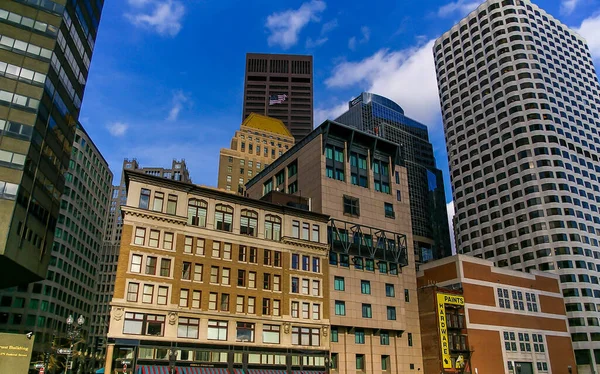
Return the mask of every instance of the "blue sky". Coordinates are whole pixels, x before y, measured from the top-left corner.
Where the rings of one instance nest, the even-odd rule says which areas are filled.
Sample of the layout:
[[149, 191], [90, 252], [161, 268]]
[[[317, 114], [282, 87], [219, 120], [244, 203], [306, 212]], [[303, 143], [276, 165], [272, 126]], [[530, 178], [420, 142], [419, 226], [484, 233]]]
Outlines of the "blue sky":
[[[109, 163], [118, 181], [123, 158], [136, 158], [144, 166], [168, 166], [173, 158], [185, 158], [195, 184], [216, 185], [219, 148], [229, 147], [230, 139], [241, 122], [245, 53], [251, 52], [314, 54], [315, 125], [344, 111], [348, 100], [366, 90], [389, 97], [404, 108], [407, 115], [429, 126], [438, 166], [445, 172], [447, 201], [451, 201], [447, 161], [431, 47], [434, 40], [481, 2], [468, 0], [376, 0], [240, 1], [218, 0], [121, 0], [105, 2], [83, 104], [80, 120]], [[600, 0], [540, 0], [535, 3], [587, 38], [598, 68], [600, 61]]]

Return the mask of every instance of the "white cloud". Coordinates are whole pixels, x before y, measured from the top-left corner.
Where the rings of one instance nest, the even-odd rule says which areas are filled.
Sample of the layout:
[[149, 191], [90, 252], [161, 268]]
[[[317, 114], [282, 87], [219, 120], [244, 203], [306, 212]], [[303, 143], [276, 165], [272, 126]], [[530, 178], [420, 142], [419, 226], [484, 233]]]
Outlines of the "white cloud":
[[370, 37], [370, 30], [368, 27], [364, 26], [362, 28], [361, 26], [361, 31], [363, 38], [361, 39], [361, 43], [365, 43], [369, 41]]
[[597, 61], [600, 61], [600, 13], [596, 14], [596, 15], [583, 20], [579, 28], [575, 28], [575, 32], [576, 31], [587, 40], [588, 45], [593, 58]]
[[183, 108], [184, 104], [189, 103], [189, 99], [182, 91], [178, 91], [173, 94], [172, 102], [172, 106], [169, 112], [167, 119], [169, 121], [176, 121], [178, 117], [180, 112]]
[[564, 15], [570, 15], [581, 1], [582, 0], [562, 0], [561, 2], [560, 9], [560, 13]]
[[453, 218], [455, 214], [454, 205], [454, 201], [450, 201], [452, 202], [447, 203], [446, 207], [447, 209], [448, 222], [450, 231], [450, 239], [452, 251], [453, 254], [456, 254], [456, 247], [454, 231], [453, 222]]
[[127, 0], [128, 4], [135, 7], [142, 7], [146, 5], [152, 1], [153, 0]]
[[348, 41], [348, 47], [349, 49], [354, 51], [356, 48], [356, 37], [351, 37]]
[[265, 26], [269, 29], [270, 33], [268, 40], [269, 46], [278, 45], [285, 50], [298, 43], [298, 36], [302, 29], [311, 21], [319, 21], [319, 15], [326, 7], [326, 2], [319, 0], [311, 0], [313, 1], [303, 3], [297, 10], [289, 10], [269, 15]]
[[348, 42], [348, 48], [353, 51], [357, 48], [356, 47], [357, 42], [363, 44], [363, 43], [367, 43], [370, 39], [370, 29], [366, 26], [362, 26], [361, 28], [361, 32], [362, 38], [359, 40], [354, 36], [349, 39]]
[[322, 45], [329, 40], [327, 39], [329, 38], [325, 37], [314, 40], [313, 39], [309, 37], [310, 38], [307, 38], [305, 46], [307, 49], [311, 49]]
[[106, 127], [109, 132], [112, 136], [119, 137], [124, 136], [129, 126], [126, 124], [122, 122], [115, 122], [107, 125]]
[[333, 69], [333, 74], [325, 82], [329, 88], [339, 87], [343, 88], [360, 85], [368, 91], [384, 96], [396, 102], [404, 108], [407, 115], [430, 126], [439, 124], [441, 114], [432, 49], [434, 41], [431, 40], [424, 44], [420, 44], [415, 47], [399, 51], [381, 50], [359, 62], [342, 62]]
[[467, 0], [458, 0], [447, 4], [439, 8], [437, 14], [440, 17], [444, 18], [449, 17], [457, 13], [461, 16], [464, 16], [474, 10], [480, 5], [482, 1], [478, 0], [477, 1]]
[[333, 120], [348, 110], [348, 101], [343, 102], [332, 107], [326, 108], [316, 108], [314, 111], [314, 120], [315, 126], [321, 125], [326, 119]]
[[161, 35], [170, 36], [176, 36], [182, 28], [181, 21], [185, 13], [185, 7], [179, 0], [128, 0], [131, 5], [138, 8], [135, 13], [129, 13], [125, 15], [134, 25], [151, 29]]
[[321, 35], [324, 35], [328, 33], [338, 27], [338, 23], [337, 19], [334, 19], [330, 21], [323, 24], [321, 31]]

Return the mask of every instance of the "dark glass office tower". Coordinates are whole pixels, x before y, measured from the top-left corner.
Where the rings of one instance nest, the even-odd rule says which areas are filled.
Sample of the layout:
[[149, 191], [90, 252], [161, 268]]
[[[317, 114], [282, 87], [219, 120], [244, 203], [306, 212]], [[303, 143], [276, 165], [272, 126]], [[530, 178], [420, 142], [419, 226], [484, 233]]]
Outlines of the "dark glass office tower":
[[46, 276], [65, 179], [64, 175], [67, 170], [98, 26], [104, 0], [53, 1], [49, 0], [5, 0], [0, 2], [0, 267], [4, 273], [0, 280], [0, 288], [41, 280]]
[[349, 103], [349, 110], [337, 118], [335, 121], [358, 129], [364, 132], [375, 135], [401, 145], [402, 159], [407, 169], [411, 208], [411, 214], [415, 255], [415, 259], [422, 263], [441, 258], [451, 255], [450, 235], [447, 218], [442, 172], [436, 167], [432, 144], [429, 142], [428, 131], [426, 126], [404, 115], [404, 110], [396, 103], [384, 97], [371, 93], [364, 92]]
[[[308, 55], [263, 54], [247, 53], [246, 58], [246, 66], [244, 86], [243, 120], [253, 112], [282, 120], [297, 142], [313, 130], [313, 57]], [[279, 98], [277, 102], [270, 103], [270, 97]]]

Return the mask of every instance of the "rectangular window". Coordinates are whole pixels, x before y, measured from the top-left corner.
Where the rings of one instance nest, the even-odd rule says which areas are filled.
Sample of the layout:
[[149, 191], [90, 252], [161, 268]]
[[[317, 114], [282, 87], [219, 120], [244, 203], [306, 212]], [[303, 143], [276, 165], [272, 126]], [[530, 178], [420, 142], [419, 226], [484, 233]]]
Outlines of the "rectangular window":
[[295, 277], [292, 277], [291, 280], [291, 293], [299, 293], [299, 278]]
[[218, 284], [219, 274], [219, 268], [215, 266], [212, 266], [211, 269], [211, 274], [210, 283], [214, 284]]
[[227, 341], [227, 334], [228, 322], [226, 321], [208, 320], [208, 325], [207, 340], [212, 340]]
[[302, 239], [305, 240], [309, 240], [310, 223], [303, 222], [302, 227]]
[[345, 279], [342, 277], [335, 276], [334, 279], [334, 290], [339, 291], [345, 291]]
[[302, 294], [307, 295], [309, 295], [309, 283], [310, 283], [309, 279], [302, 279]]
[[312, 296], [320, 296], [320, 281], [318, 280], [313, 280], [312, 283]]
[[410, 296], [409, 291], [410, 290], [406, 289], [404, 291], [405, 298], [405, 302], [410, 302]]
[[262, 339], [263, 343], [270, 344], [279, 344], [280, 342], [280, 326], [278, 325], [263, 325]]
[[408, 346], [411, 347], [413, 346], [413, 340], [412, 333], [408, 333], [407, 336], [408, 342]]
[[160, 192], [155, 192], [155, 194], [153, 204], [153, 210], [155, 211], [162, 212], [164, 199], [164, 193]]
[[297, 254], [292, 254], [291, 258], [292, 260], [291, 268], [297, 270], [299, 269], [299, 255]]
[[365, 318], [372, 318], [372, 308], [371, 304], [362, 304], [362, 317]]
[[164, 324], [166, 319], [164, 315], [146, 315], [146, 328], [145, 335], [158, 336], [163, 336], [164, 332]]
[[197, 290], [194, 290], [192, 294], [192, 308], [199, 309], [201, 308], [201, 291]]
[[392, 284], [387, 284], [385, 285], [386, 289], [386, 297], [395, 297], [395, 292], [394, 285]]
[[236, 327], [236, 341], [241, 342], [254, 342], [255, 338], [255, 324], [253, 323], [241, 322], [237, 322]]
[[232, 247], [230, 243], [223, 243], [223, 259], [226, 260], [231, 260], [232, 258], [232, 254], [231, 249]]
[[220, 310], [223, 311], [229, 311], [229, 303], [230, 297], [229, 299], [229, 294], [224, 294], [224, 292], [221, 296]]
[[238, 270], [238, 276], [237, 285], [240, 287], [245, 287], [246, 285], [246, 271], [244, 270]]
[[146, 231], [145, 228], [136, 228], [134, 242], [134, 244], [139, 245], [144, 245], [145, 239], [145, 235]]
[[312, 271], [316, 273], [320, 273], [320, 258], [317, 257], [313, 257], [312, 260]]
[[128, 286], [127, 297], [127, 301], [133, 302], [137, 302], [138, 299], [139, 285], [138, 283], [129, 283]]
[[149, 209], [150, 193], [152, 192], [148, 189], [146, 189], [142, 188], [141, 190], [139, 202], [139, 208], [144, 209]]
[[189, 262], [183, 262], [182, 267], [182, 272], [181, 279], [184, 280], [191, 280], [191, 270], [192, 264]]
[[220, 244], [222, 243], [214, 241], [216, 242], [213, 242], [212, 257], [215, 258], [220, 258]]
[[370, 294], [371, 292], [370, 281], [366, 280], [361, 280], [361, 293], [364, 294]]
[[273, 314], [271, 315], [276, 316], [280, 316], [280, 304], [281, 304], [280, 300], [273, 299], [273, 306], [272, 308]]
[[319, 225], [313, 224], [312, 227], [312, 236], [311, 240], [317, 242], [321, 241], [320, 240]]
[[158, 257], [148, 256], [146, 259], [146, 264], [145, 273], [148, 275], [156, 275], [157, 258]]
[[237, 296], [236, 303], [236, 313], [244, 313], [245, 305], [245, 297], [243, 296]]
[[171, 260], [170, 259], [166, 259], [162, 258], [161, 261], [160, 276], [166, 277], [170, 277], [171, 264]]
[[172, 233], [165, 232], [164, 235], [163, 245], [163, 249], [170, 250], [174, 249], [173, 248], [173, 240], [174, 234]]
[[390, 203], [384, 203], [384, 209], [385, 217], [390, 218], [395, 218], [395, 214], [394, 212], [393, 205]]
[[387, 319], [390, 320], [396, 320], [396, 308], [391, 306], [388, 306], [387, 309]]
[[165, 305], [167, 304], [168, 294], [168, 287], [164, 286], [159, 286], [158, 289], [157, 300], [157, 304], [160, 305]]
[[250, 247], [249, 250], [249, 261], [247, 262], [257, 264], [257, 248], [253, 247]]
[[282, 257], [282, 253], [279, 251], [274, 251], [274, 257], [273, 266], [277, 267], [281, 267], [282, 265], [281, 266]]
[[310, 307], [310, 303], [302, 303], [302, 318], [305, 319], [309, 319]]
[[195, 318], [179, 317], [178, 320], [178, 338], [188, 338], [197, 339], [199, 335], [199, 321], [201, 320]]
[[382, 332], [384, 331], [380, 332], [380, 345], [389, 345], [390, 343], [389, 337], [389, 333], [387, 332]]
[[170, 214], [176, 214], [177, 198], [177, 196], [175, 195], [170, 195], [168, 196], [167, 209], [167, 213]]
[[264, 249], [264, 253], [263, 260], [264, 265], [271, 266], [272, 262], [272, 251], [267, 249]]
[[294, 318], [299, 318], [299, 302], [295, 301], [292, 301], [291, 304], [291, 316]]
[[256, 272], [249, 272], [248, 275], [248, 288], [256, 289]]
[[209, 295], [209, 310], [217, 310], [217, 302], [218, 294], [213, 292], [212, 291]]
[[352, 197], [344, 195], [343, 198], [343, 210], [344, 214], [347, 214], [353, 216], [360, 216], [359, 201], [359, 199], [357, 198]]
[[134, 273], [140, 273], [141, 271], [142, 255], [137, 255], [133, 254], [131, 258], [131, 262], [130, 271]]
[[510, 299], [509, 297], [509, 293], [507, 289], [498, 288], [497, 290], [498, 302], [499, 307], [502, 308], [510, 309], [511, 307]]
[[248, 309], [247, 307], [248, 314], [255, 314], [255, 301], [256, 301], [255, 297], [248, 297]]
[[158, 248], [160, 233], [158, 230], [150, 230], [150, 232], [148, 246], [155, 248]]
[[338, 315], [345, 316], [346, 314], [345, 302], [343, 301], [336, 300], [335, 303], [335, 315]]
[[144, 285], [143, 289], [143, 293], [142, 302], [145, 303], [152, 303], [153, 299], [154, 286], [152, 285]]
[[320, 318], [320, 304], [313, 304], [312, 309], [312, 319], [315, 320], [319, 320]]
[[274, 275], [273, 278], [273, 291], [277, 292], [281, 291], [281, 276], [279, 275]]
[[204, 265], [200, 264], [196, 263], [194, 267], [194, 282], [202, 282], [203, 266]]
[[364, 330], [360, 329], [356, 329], [355, 332], [355, 343], [358, 344], [365, 344], [365, 334]]
[[198, 238], [196, 238], [196, 255], [202, 255], [202, 257], [205, 253], [205, 243], [204, 239]]
[[141, 335], [143, 330], [144, 318], [144, 314], [127, 312], [126, 311], [124, 320], [123, 333], [126, 334], [132, 334]]
[[292, 221], [292, 237], [296, 238], [300, 238], [300, 223], [301, 222], [293, 220], [295, 221]]
[[263, 275], [263, 289], [266, 290], [270, 290], [271, 288], [271, 274], [265, 273]]
[[182, 307], [186, 307], [188, 306], [189, 290], [187, 289], [181, 289], [180, 291], [179, 306]]
[[238, 259], [239, 262], [246, 262], [247, 260], [247, 256], [248, 248], [245, 246], [239, 246]]
[[307, 256], [303, 255], [302, 258], [302, 270], [305, 271], [310, 271], [310, 256]]
[[262, 313], [263, 316], [267, 316], [271, 315], [271, 300], [266, 298], [263, 298]]
[[221, 284], [224, 285], [229, 285], [230, 283], [230, 268], [224, 268], [222, 269], [221, 280]]
[[363, 354], [356, 354], [355, 357], [356, 366], [356, 370], [359, 371], [364, 372], [365, 370], [365, 355]]
[[381, 370], [384, 371], [390, 371], [390, 356], [388, 355], [382, 355], [381, 358]]

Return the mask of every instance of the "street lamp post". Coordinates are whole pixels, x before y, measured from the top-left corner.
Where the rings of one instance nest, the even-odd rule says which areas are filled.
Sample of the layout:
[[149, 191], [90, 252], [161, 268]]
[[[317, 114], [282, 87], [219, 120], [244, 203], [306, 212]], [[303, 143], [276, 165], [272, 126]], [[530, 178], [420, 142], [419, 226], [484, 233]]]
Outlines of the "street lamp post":
[[77, 340], [81, 337], [83, 324], [85, 323], [85, 318], [80, 315], [75, 324], [74, 317], [70, 314], [66, 321], [67, 325], [67, 336], [69, 340], [70, 346], [70, 350], [67, 356], [67, 373], [72, 374], [72, 368], [73, 348]]

